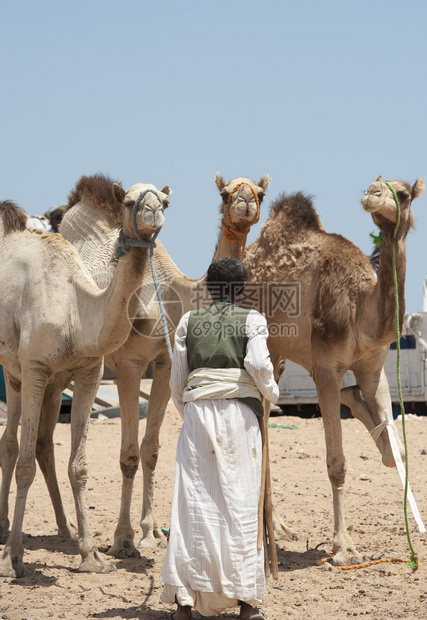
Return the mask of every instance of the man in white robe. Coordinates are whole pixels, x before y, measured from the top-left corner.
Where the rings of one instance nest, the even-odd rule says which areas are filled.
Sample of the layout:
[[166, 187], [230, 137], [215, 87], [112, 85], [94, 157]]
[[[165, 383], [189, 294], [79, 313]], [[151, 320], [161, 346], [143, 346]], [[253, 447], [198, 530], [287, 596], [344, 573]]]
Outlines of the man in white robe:
[[178, 442], [169, 543], [160, 579], [164, 582], [162, 601], [179, 605], [171, 619], [178, 620], [190, 619], [192, 607], [205, 616], [216, 615], [228, 608], [240, 605], [240, 618], [255, 620], [267, 617], [259, 607], [266, 588], [263, 550], [257, 550], [258, 513], [261, 479], [262, 447], [258, 416], [262, 415], [261, 396], [275, 403], [279, 395], [267, 346], [268, 331], [265, 318], [255, 310], [246, 310], [235, 305], [234, 298], [243, 288], [246, 272], [243, 263], [230, 257], [214, 261], [208, 271], [207, 284], [214, 301], [210, 307], [186, 313], [182, 318], [176, 331], [170, 384], [173, 400], [184, 421]]

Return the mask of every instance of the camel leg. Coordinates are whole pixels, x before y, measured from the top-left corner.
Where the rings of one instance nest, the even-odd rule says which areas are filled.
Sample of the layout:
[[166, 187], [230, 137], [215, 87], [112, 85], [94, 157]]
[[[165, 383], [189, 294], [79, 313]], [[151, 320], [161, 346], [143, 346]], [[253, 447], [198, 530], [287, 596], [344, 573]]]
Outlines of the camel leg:
[[365, 402], [362, 397], [359, 385], [354, 385], [341, 389], [341, 395], [340, 400], [341, 404], [345, 405], [350, 409], [352, 416], [361, 421], [368, 430], [373, 430], [376, 425], [370, 412]]
[[145, 369], [138, 360], [135, 364], [132, 360], [124, 359], [118, 362], [115, 369], [116, 373], [121, 415], [121, 435], [120, 466], [122, 473], [122, 481], [121, 504], [119, 518], [114, 535], [114, 542], [107, 553], [116, 557], [139, 557], [140, 555], [134, 544], [134, 531], [131, 524], [130, 512], [134, 479], [139, 466], [140, 457], [138, 440], [139, 418], [139, 394], [141, 377]]
[[46, 483], [53, 506], [58, 527], [58, 535], [65, 538], [77, 538], [77, 529], [64, 510], [56, 474], [53, 439], [53, 435], [60, 409], [62, 397], [62, 385], [55, 382], [46, 387], [42, 405], [42, 411], [39, 425], [36, 452], [36, 457], [45, 479]]
[[154, 510], [154, 476], [159, 450], [159, 435], [165, 412], [170, 396], [170, 390], [169, 385], [171, 365], [169, 357], [161, 361], [157, 361], [148, 406], [146, 431], [140, 447], [141, 462], [143, 470], [143, 500], [141, 521], [142, 537], [137, 547], [165, 546], [165, 538], [158, 525]]
[[[363, 401], [356, 388], [344, 395], [352, 412], [366, 427], [370, 431], [387, 419], [392, 420], [392, 407], [388, 381], [383, 366], [373, 369], [371, 366], [366, 369], [359, 366], [354, 369], [356, 379], [363, 396]], [[386, 428], [375, 442], [382, 456], [383, 464], [389, 467], [394, 467], [395, 463], [390, 444], [388, 433]], [[403, 446], [398, 439], [398, 443], [403, 461], [405, 457]]]
[[[22, 369], [22, 375], [24, 379], [21, 386], [22, 409], [21, 422], [21, 437], [16, 472], [17, 490], [12, 528], [3, 552], [3, 557], [0, 563], [0, 575], [10, 577], [22, 577], [27, 574], [23, 563], [24, 548], [22, 540], [22, 531], [25, 508], [28, 491], [33, 481], [36, 471], [35, 455], [36, 449], [37, 434], [43, 395], [48, 378], [47, 373], [42, 370], [30, 366]], [[12, 421], [16, 424], [16, 400], [13, 404], [15, 420]]]
[[115, 567], [107, 564], [100, 554], [90, 531], [87, 515], [85, 496], [85, 489], [88, 476], [88, 472], [85, 448], [90, 418], [90, 410], [96, 394], [102, 375], [103, 364], [101, 359], [91, 368], [85, 367], [74, 372], [74, 388], [71, 415], [71, 451], [69, 463], [69, 477], [74, 497], [77, 517], [79, 542], [79, 551], [83, 559], [78, 569], [82, 572], [88, 572], [105, 573], [115, 569]]
[[333, 544], [335, 551], [333, 562], [336, 565], [350, 565], [362, 562], [363, 558], [357, 551], [346, 526], [344, 511], [344, 488], [346, 468], [342, 439], [342, 432], [340, 416], [340, 388], [342, 377], [336, 377], [334, 369], [325, 367], [315, 369], [314, 375], [323, 422], [326, 445], [327, 467], [329, 479], [332, 487], [334, 516], [334, 531]]
[[2, 470], [2, 482], [0, 492], [0, 543], [6, 543], [9, 533], [9, 521], [8, 517], [9, 509], [9, 497], [12, 477], [18, 455], [19, 449], [17, 435], [21, 412], [21, 394], [13, 389], [9, 382], [7, 373], [5, 373], [6, 394], [7, 404], [7, 424], [0, 442], [0, 466]]

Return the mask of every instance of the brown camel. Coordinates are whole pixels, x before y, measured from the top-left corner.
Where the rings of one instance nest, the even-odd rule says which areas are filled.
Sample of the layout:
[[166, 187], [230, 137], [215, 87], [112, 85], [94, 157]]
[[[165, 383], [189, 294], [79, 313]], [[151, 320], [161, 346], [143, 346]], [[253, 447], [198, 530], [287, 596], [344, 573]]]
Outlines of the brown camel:
[[[252, 300], [255, 293], [259, 296], [258, 309], [266, 313], [270, 330], [269, 347], [277, 369], [281, 359], [288, 359], [303, 366], [315, 380], [325, 433], [328, 475], [332, 486], [335, 519], [333, 545], [335, 550], [334, 563], [340, 565], [359, 563], [362, 559], [356, 549], [345, 523], [343, 497], [346, 467], [343, 449], [340, 416], [340, 399], [351, 407], [353, 415], [361, 420], [370, 431], [392, 418], [391, 403], [387, 379], [383, 368], [390, 343], [396, 340], [394, 313], [395, 303], [392, 270], [392, 239], [397, 217], [397, 208], [392, 192], [379, 176], [370, 186], [362, 200], [362, 205], [382, 231], [383, 240], [379, 248], [379, 265], [377, 274], [363, 252], [342, 236], [326, 232], [309, 198], [301, 193], [280, 196], [275, 202], [257, 240], [247, 248], [245, 262], [248, 270]], [[418, 179], [412, 187], [403, 181], [390, 181], [400, 201], [401, 215], [397, 236], [397, 265], [400, 318], [401, 325], [405, 311], [404, 289], [406, 269], [406, 235], [413, 225], [411, 202], [424, 192], [424, 179]], [[376, 442], [386, 466], [395, 466], [387, 433], [384, 429]], [[341, 383], [347, 369], [353, 369], [363, 400], [357, 387], [340, 393]]]
[[[133, 297], [138, 300], [138, 308], [129, 315], [132, 320], [132, 329], [125, 344], [113, 353], [106, 356], [105, 362], [116, 374], [121, 409], [122, 437], [120, 464], [123, 476], [121, 506], [113, 544], [109, 551], [112, 556], [125, 557], [139, 554], [134, 544], [134, 531], [129, 517], [134, 478], [141, 460], [143, 471], [143, 502], [141, 522], [142, 536], [139, 546], [164, 544], [165, 539], [154, 513], [154, 475], [159, 449], [159, 433], [170, 394], [169, 385], [170, 363], [151, 274], [146, 271], [142, 284]], [[72, 243], [99, 286], [107, 286], [116, 269], [116, 261], [110, 259], [117, 239], [120, 218], [116, 206], [110, 199], [112, 180], [102, 175], [83, 177], [70, 195], [68, 210], [61, 224], [60, 233]], [[267, 174], [257, 183], [240, 176], [226, 183], [218, 172], [215, 181], [222, 198], [220, 210], [222, 216], [220, 232], [214, 258], [231, 255], [241, 258], [249, 229], [259, 219], [259, 208], [270, 181]], [[156, 269], [168, 318], [171, 339], [181, 315], [196, 305], [209, 299], [203, 277], [199, 280], [191, 280], [179, 271], [161, 243], [158, 241], [154, 253]], [[146, 432], [139, 448], [138, 442], [139, 402], [140, 380], [150, 361], [155, 361], [155, 371], [148, 408]], [[51, 492], [52, 502], [57, 501]], [[51, 476], [56, 477], [53, 469]]]
[[[19, 577], [24, 575], [22, 532], [27, 494], [36, 472], [35, 460], [36, 456], [46, 480], [54, 506], [60, 533], [71, 536], [75, 533], [75, 527], [64, 512], [56, 479], [52, 437], [60, 406], [62, 389], [74, 378], [74, 390], [71, 417], [71, 448], [69, 475], [75, 502], [78, 527], [79, 549], [82, 559], [79, 571], [106, 572], [113, 568], [101, 557], [89, 528], [85, 499], [87, 472], [85, 448], [90, 412], [102, 374], [102, 356], [120, 347], [128, 336], [131, 326], [123, 317], [128, 303], [131, 313], [135, 304], [133, 292], [141, 284], [144, 271], [149, 266], [147, 244], [164, 223], [164, 208], [169, 201], [167, 193], [158, 192], [153, 185], [136, 184], [126, 191], [116, 184], [110, 188], [123, 208], [122, 248], [132, 245], [118, 262], [114, 275], [106, 289], [99, 289], [73, 246], [57, 234], [44, 234], [26, 229], [26, 214], [11, 201], [0, 202], [0, 288], [2, 292], [0, 304], [0, 363], [5, 367], [8, 410], [7, 426], [0, 442], [0, 465], [3, 473], [0, 498], [0, 537], [5, 544], [0, 569], [1, 576]], [[16, 463], [17, 494], [12, 528], [9, 535], [8, 500], [12, 474]], [[17, 430], [21, 418], [21, 440], [18, 454]]]

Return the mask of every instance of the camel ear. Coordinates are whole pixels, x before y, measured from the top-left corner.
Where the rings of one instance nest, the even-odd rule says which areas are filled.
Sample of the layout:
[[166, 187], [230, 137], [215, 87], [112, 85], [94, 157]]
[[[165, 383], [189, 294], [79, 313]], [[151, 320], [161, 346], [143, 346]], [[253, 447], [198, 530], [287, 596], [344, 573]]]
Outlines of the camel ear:
[[119, 203], [123, 203], [126, 193], [126, 191], [118, 184], [117, 183], [113, 183], [113, 194], [116, 199]]
[[381, 183], [382, 179], [382, 175], [378, 175], [376, 179], [374, 180], [376, 181], [380, 181]]
[[271, 177], [267, 174], [263, 176], [258, 183], [258, 186], [262, 188], [264, 191], [265, 192], [268, 188], [270, 184], [271, 180]]
[[425, 187], [425, 177], [421, 177], [416, 181], [412, 188], [412, 200], [419, 197], [423, 194]]
[[165, 185], [163, 189], [162, 188], [161, 193], [163, 193], [169, 196], [169, 195], [171, 192], [169, 185]]
[[223, 178], [219, 172], [216, 173], [215, 182], [220, 194], [222, 190], [223, 190], [227, 183], [226, 182]]

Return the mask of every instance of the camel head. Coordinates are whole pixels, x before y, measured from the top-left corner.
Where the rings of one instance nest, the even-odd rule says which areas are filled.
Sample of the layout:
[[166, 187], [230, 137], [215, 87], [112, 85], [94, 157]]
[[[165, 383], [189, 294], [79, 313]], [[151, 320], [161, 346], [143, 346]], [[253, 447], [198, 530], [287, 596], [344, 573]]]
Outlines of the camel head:
[[165, 220], [164, 215], [164, 209], [168, 207], [170, 189], [167, 184], [160, 192], [154, 185], [140, 183], [133, 185], [127, 192], [119, 184], [113, 183], [113, 192], [116, 200], [123, 204], [123, 230], [126, 235], [130, 237], [135, 237], [132, 220], [133, 219], [132, 212], [135, 204], [141, 194], [149, 190], [143, 197], [138, 206], [138, 210], [136, 216], [136, 225], [139, 235], [144, 239], [150, 239], [155, 232], [162, 227]]
[[[397, 220], [397, 207], [393, 193], [386, 183], [382, 179], [380, 174], [366, 191], [361, 201], [364, 209], [371, 214], [376, 225], [385, 233], [391, 234], [394, 230]], [[400, 216], [399, 237], [405, 236], [413, 225], [413, 216], [411, 210], [411, 204], [414, 199], [422, 195], [424, 191], [424, 178], [419, 178], [412, 187], [406, 182], [399, 180], [391, 180], [387, 181], [394, 189], [399, 200], [401, 213]]]
[[266, 191], [270, 183], [270, 177], [266, 174], [257, 184], [248, 178], [241, 177], [237, 177], [228, 182], [224, 180], [219, 172], [216, 175], [215, 181], [222, 199], [220, 210], [227, 224], [232, 224], [238, 229], [245, 230], [259, 220], [259, 207], [264, 197]]

